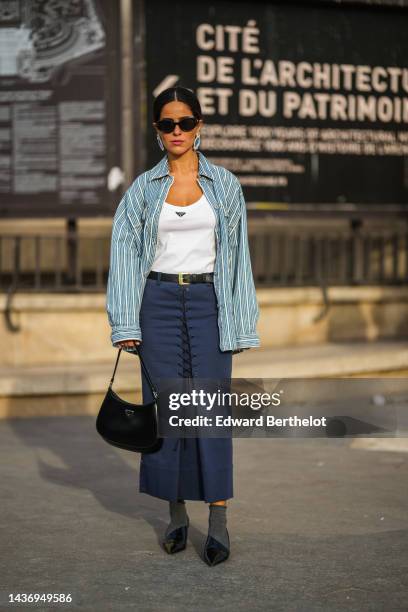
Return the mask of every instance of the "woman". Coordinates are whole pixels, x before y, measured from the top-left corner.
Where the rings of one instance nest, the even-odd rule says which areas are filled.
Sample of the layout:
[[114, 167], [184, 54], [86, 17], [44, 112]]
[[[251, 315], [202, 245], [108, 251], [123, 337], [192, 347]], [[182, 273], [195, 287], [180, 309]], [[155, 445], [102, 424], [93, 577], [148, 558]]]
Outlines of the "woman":
[[[181, 87], [172, 87], [162, 92], [154, 101], [153, 116], [158, 144], [166, 154], [156, 166], [138, 176], [123, 196], [113, 219], [110, 266], [107, 291], [107, 310], [112, 332], [112, 344], [132, 352], [137, 345], [156, 387], [160, 390], [160, 380], [181, 378], [230, 379], [233, 354], [260, 345], [256, 325], [259, 315], [248, 246], [246, 207], [241, 185], [235, 175], [223, 167], [210, 163], [198, 149], [203, 121], [199, 101], [191, 90]], [[169, 501], [170, 522], [166, 530], [163, 545], [168, 554], [185, 549], [189, 522], [184, 500], [202, 500], [209, 504], [209, 529], [204, 548], [204, 560], [211, 566], [226, 560], [230, 552], [229, 534], [226, 525], [227, 499], [233, 497], [232, 438], [185, 438], [180, 439], [164, 438], [161, 451], [141, 455], [139, 491]], [[143, 402], [152, 401], [151, 391], [142, 370]]]

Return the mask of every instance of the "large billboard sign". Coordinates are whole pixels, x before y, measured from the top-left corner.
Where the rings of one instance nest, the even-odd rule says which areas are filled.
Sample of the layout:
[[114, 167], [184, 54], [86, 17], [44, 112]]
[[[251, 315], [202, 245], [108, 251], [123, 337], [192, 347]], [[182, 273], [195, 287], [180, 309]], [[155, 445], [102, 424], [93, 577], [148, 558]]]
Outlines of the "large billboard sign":
[[[194, 3], [184, 0], [172, 3], [160, 0], [146, 4], [146, 51], [148, 112], [151, 113], [153, 99], [163, 88], [177, 84], [193, 89], [199, 97], [204, 115], [205, 126], [202, 131], [201, 148], [211, 161], [226, 166], [238, 176], [248, 199], [263, 208], [296, 210], [319, 209], [340, 210], [371, 209], [399, 210], [407, 204], [408, 186], [408, 39], [406, 35], [407, 12], [403, 10], [339, 5], [276, 4], [269, 2], [232, 2]], [[147, 143], [149, 164], [156, 162], [162, 154], [150, 129], [152, 117], [149, 113]]]
[[120, 130], [118, 120], [116, 131], [112, 128], [112, 113], [117, 111], [115, 99], [118, 88], [109, 76], [109, 69], [117, 28], [116, 4], [105, 0], [11, 0], [0, 3], [0, 212], [1, 216], [85, 216], [108, 210], [110, 198], [106, 185], [107, 172], [114, 163], [117, 148], [115, 143]]

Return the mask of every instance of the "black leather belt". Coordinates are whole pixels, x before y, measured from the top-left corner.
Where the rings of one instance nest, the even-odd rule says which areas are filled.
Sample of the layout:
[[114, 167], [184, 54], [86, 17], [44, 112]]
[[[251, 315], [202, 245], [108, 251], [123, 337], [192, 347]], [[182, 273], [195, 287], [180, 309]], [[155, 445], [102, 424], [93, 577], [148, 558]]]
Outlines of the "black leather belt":
[[168, 273], [155, 271], [151, 271], [146, 278], [168, 281], [176, 282], [181, 285], [193, 283], [208, 283], [213, 282], [213, 273]]

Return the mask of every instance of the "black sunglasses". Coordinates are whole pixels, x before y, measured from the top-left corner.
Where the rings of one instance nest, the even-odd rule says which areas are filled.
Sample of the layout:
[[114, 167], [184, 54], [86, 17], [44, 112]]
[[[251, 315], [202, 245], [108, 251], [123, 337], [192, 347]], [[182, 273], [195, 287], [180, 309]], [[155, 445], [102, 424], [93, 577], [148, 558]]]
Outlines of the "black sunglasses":
[[193, 130], [196, 126], [199, 120], [195, 117], [184, 117], [179, 121], [175, 121], [169, 118], [163, 119], [156, 123], [157, 128], [162, 132], [167, 133], [171, 133], [174, 129], [177, 124], [183, 132], [188, 132]]

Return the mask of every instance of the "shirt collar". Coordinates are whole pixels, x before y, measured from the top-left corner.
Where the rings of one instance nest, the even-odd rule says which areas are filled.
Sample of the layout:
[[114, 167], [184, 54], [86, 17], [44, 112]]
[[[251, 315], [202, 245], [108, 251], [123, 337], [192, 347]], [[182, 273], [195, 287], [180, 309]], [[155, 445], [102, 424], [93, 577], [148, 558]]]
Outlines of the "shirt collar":
[[[154, 179], [161, 178], [167, 175], [170, 175], [168, 157], [166, 153], [161, 160], [152, 168], [149, 179], [150, 181]], [[201, 151], [197, 150], [198, 157], [199, 163], [198, 174], [209, 178], [214, 181], [214, 176], [213, 171], [211, 167], [211, 163], [209, 162]]]

